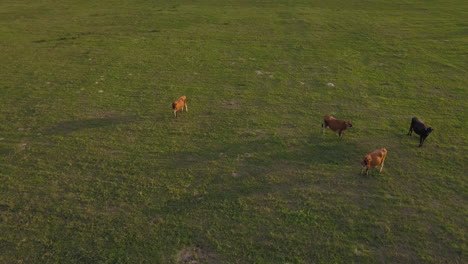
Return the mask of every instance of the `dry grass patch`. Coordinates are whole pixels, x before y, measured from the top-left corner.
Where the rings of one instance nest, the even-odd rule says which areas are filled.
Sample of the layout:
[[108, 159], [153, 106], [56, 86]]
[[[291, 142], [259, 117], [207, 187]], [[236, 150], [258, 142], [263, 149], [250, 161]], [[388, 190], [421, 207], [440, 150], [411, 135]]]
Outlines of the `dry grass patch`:
[[208, 263], [212, 263], [214, 260], [212, 254], [205, 250], [197, 246], [190, 246], [180, 250], [176, 255], [176, 263], [186, 263], [195, 264]]
[[239, 109], [241, 108], [240, 103], [238, 100], [232, 99], [230, 100], [226, 100], [221, 103], [221, 107], [227, 109]]

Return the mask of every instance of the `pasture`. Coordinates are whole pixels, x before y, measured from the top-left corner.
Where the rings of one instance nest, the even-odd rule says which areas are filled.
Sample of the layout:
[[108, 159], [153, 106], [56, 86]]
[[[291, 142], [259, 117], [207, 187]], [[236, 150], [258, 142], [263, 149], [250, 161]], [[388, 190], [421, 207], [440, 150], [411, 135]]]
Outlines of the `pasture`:
[[[293, 1], [134, 0], [0, 1], [0, 263], [466, 263], [467, 182], [466, 178], [468, 98], [466, 1], [303, 0]], [[389, 151], [382, 174], [373, 168], [368, 176], [359, 175], [361, 159], [373, 150], [384, 147]], [[321, 123], [324, 115], [354, 122], [340, 140], [330, 129], [322, 136]], [[406, 136], [413, 115], [435, 129], [420, 149], [418, 135]], [[171, 103], [185, 94], [189, 110], [173, 117]]]

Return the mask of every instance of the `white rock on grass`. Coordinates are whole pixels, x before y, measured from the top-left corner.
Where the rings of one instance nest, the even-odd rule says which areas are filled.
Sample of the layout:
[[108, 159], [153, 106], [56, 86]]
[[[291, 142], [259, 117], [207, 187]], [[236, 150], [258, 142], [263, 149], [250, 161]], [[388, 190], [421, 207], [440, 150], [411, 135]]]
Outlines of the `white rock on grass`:
[[332, 83], [327, 83], [327, 86], [330, 87], [334, 87], [336, 86]]

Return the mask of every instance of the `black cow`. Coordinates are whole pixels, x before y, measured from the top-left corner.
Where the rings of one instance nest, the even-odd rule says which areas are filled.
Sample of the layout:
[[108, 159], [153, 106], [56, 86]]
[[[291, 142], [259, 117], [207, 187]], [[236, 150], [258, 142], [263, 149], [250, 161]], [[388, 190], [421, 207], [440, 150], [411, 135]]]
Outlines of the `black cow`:
[[410, 135], [411, 137], [413, 130], [416, 134], [420, 135], [420, 142], [419, 146], [420, 148], [423, 144], [423, 143], [425, 140], [434, 129], [430, 127], [427, 127], [422, 121], [415, 117], [413, 117], [411, 121], [411, 125], [409, 129], [409, 131], [407, 135]]

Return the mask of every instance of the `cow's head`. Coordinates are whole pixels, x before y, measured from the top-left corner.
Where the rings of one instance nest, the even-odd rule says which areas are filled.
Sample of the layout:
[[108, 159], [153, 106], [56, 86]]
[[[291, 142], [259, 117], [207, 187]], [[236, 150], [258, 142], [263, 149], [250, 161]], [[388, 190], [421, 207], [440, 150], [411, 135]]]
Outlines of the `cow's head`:
[[368, 167], [370, 165], [371, 159], [369, 155], [366, 155], [361, 162], [362, 167]]
[[351, 128], [352, 126], [353, 128], [352, 122], [350, 121], [345, 121], [347, 127]]
[[431, 127], [427, 127], [426, 130], [426, 136], [427, 136], [432, 132], [435, 130]]

